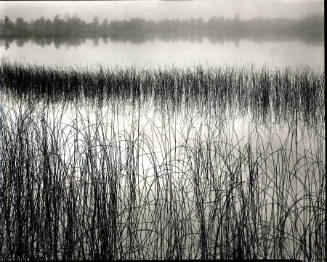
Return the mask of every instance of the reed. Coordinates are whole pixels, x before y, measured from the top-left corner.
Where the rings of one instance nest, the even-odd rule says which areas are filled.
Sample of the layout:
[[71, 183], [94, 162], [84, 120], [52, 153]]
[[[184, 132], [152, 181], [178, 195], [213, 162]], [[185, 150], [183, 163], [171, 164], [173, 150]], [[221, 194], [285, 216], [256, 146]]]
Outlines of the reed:
[[[2, 63], [1, 70], [3, 82], [2, 97], [2, 142], [1, 165], [2, 175], [2, 260], [119, 259], [239, 259], [283, 258], [319, 261], [326, 258], [326, 219], [325, 215], [326, 195], [324, 136], [318, 134], [325, 131], [321, 121], [309, 128], [305, 123], [305, 115], [316, 114], [318, 120], [324, 116], [320, 107], [324, 102], [324, 76], [309, 71], [251, 71], [222, 68], [207, 71], [200, 67], [194, 69], [145, 71], [131, 69], [118, 71], [102, 70], [98, 72], [55, 69]], [[241, 137], [237, 135], [235, 121], [220, 113], [227, 107], [226, 112], [250, 110], [254, 116], [266, 107], [262, 114], [274, 114], [278, 111], [290, 116], [284, 124], [285, 134], [252, 119], [250, 132]], [[149, 102], [152, 106], [160, 105], [160, 111], [154, 116], [146, 118], [143, 113]], [[300, 139], [310, 135], [310, 146]]]
[[264, 121], [286, 120], [296, 115], [304, 121], [310, 123], [324, 120], [324, 105], [325, 79], [324, 72], [318, 73], [308, 67], [300, 69], [271, 70], [265, 67], [258, 69], [220, 67], [212, 68], [205, 68], [200, 65], [193, 68], [180, 69], [171, 67], [146, 70], [131, 68], [124, 69], [118, 68], [109, 68], [105, 69], [101, 67], [95, 71], [85, 69], [63, 68], [58, 68], [10, 63], [3, 60], [0, 68], [3, 84], [3, 92], [9, 92], [13, 96], [30, 100], [37, 102], [45, 99], [52, 103], [78, 102], [82, 99], [101, 106], [106, 100], [116, 99], [133, 102], [140, 100], [145, 101], [153, 100], [164, 106], [168, 101], [173, 108], [178, 108], [189, 104], [208, 105], [218, 110], [223, 110], [227, 108], [235, 109], [239, 112], [246, 112], [250, 111], [254, 118]]

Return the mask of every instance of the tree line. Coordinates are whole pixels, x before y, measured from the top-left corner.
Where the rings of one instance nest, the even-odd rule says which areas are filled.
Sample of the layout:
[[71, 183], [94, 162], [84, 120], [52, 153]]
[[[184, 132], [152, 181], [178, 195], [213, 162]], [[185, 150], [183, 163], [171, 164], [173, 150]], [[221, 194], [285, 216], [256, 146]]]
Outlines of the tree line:
[[115, 38], [137, 37], [148, 38], [175, 36], [184, 37], [192, 35], [201, 37], [205, 36], [210, 38], [221, 36], [233, 38], [237, 37], [242, 38], [259, 38], [266, 37], [277, 38], [285, 35], [298, 38], [323, 39], [324, 29], [323, 16], [318, 15], [306, 17], [298, 20], [284, 19], [269, 19], [257, 18], [246, 20], [242, 20], [237, 16], [231, 19], [227, 19], [223, 17], [213, 17], [207, 20], [193, 18], [181, 20], [177, 19], [156, 21], [139, 18], [134, 18], [127, 20], [113, 20], [109, 22], [105, 19], [101, 21], [95, 16], [91, 22], [87, 22], [77, 16], [61, 18], [59, 14], [52, 19], [45, 19], [44, 17], [28, 22], [22, 18], [18, 18], [13, 22], [7, 15], [0, 22], [0, 35], [5, 36], [48, 36], [52, 37], [59, 36], [107, 36]]

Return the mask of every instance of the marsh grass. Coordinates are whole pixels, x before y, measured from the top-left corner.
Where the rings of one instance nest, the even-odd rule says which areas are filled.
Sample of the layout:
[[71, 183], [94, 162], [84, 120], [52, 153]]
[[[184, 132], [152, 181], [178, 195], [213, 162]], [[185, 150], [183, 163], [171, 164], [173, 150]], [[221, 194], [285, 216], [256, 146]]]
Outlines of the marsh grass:
[[[325, 130], [321, 125], [305, 126], [305, 117], [314, 116], [319, 120], [323, 115], [320, 108], [324, 101], [324, 77], [308, 71], [304, 73], [259, 71], [251, 73], [229, 69], [208, 72], [198, 67], [193, 71], [116, 71], [101, 71], [96, 73], [2, 64], [3, 87], [2, 94], [2, 195], [2, 260], [37, 259], [201, 259], [235, 259], [286, 258], [319, 261], [326, 257], [325, 207], [326, 203], [325, 162], [324, 136], [317, 136]], [[251, 111], [253, 118], [260, 113], [285, 112], [287, 135], [282, 137], [272, 126], [266, 134], [266, 126], [252, 121], [251, 131], [243, 136], [238, 136], [232, 120], [224, 118], [220, 108], [228, 108], [228, 115], [235, 105], [241, 111]], [[144, 125], [142, 108], [149, 100], [160, 107], [161, 124], [150, 117]], [[196, 106], [207, 114], [198, 125], [194, 124], [196, 116], [192, 110]], [[177, 120], [182, 108], [191, 120], [180, 126]], [[125, 106], [127, 100], [133, 109], [127, 113], [129, 126], [121, 116]], [[311, 134], [309, 146], [300, 139], [300, 133]], [[93, 100], [102, 107], [91, 106]], [[71, 109], [68, 121], [65, 113]], [[102, 110], [109, 105], [107, 112]]]
[[178, 69], [173, 67], [153, 69], [117, 68], [110, 68], [104, 69], [100, 66], [96, 71], [80, 68], [58, 68], [12, 63], [2, 60], [1, 67], [1, 72], [3, 84], [3, 92], [9, 92], [13, 96], [35, 102], [40, 101], [46, 101], [50, 103], [61, 103], [82, 101], [100, 105], [113, 99], [132, 102], [153, 100], [164, 107], [168, 105], [173, 109], [179, 109], [188, 105], [202, 105], [205, 112], [210, 108], [215, 111], [223, 111], [228, 109], [229, 116], [234, 109], [239, 113], [247, 114], [249, 111], [254, 117], [255, 121], [288, 120], [295, 117], [309, 123], [324, 120], [324, 107], [325, 79], [324, 72], [318, 73], [308, 67], [300, 69], [271, 70], [266, 67], [258, 69], [252, 68], [228, 67], [205, 68], [200, 65], [193, 68]]

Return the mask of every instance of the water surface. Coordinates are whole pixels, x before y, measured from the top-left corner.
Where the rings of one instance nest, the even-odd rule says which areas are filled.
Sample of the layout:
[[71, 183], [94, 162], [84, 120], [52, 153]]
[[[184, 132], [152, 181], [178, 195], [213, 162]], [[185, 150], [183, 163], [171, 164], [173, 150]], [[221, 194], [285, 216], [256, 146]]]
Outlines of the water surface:
[[323, 69], [324, 61], [324, 52], [323, 43], [319, 44], [310, 44], [297, 40], [275, 41], [261, 41], [241, 40], [238, 42], [231, 41], [213, 42], [205, 38], [200, 40], [188, 41], [190, 40], [165, 41], [160, 39], [138, 43], [130, 41], [113, 41], [109, 38], [97, 38], [93, 39], [85, 39], [84, 41], [75, 43], [70, 42], [66, 43], [58, 43], [50, 41], [43, 45], [38, 44], [31, 40], [21, 44], [16, 40], [7, 47], [4, 40], [0, 47], [0, 53], [5, 57], [11, 60], [25, 63], [52, 66], [63, 66], [67, 67], [72, 66], [96, 66], [101, 65], [105, 67], [119, 66], [120, 67], [133, 66], [145, 68], [170, 66], [187, 67], [196, 65], [223, 66], [240, 66], [253, 65], [260, 67], [265, 65], [273, 68], [296, 67], [301, 67], [307, 65], [320, 71]]

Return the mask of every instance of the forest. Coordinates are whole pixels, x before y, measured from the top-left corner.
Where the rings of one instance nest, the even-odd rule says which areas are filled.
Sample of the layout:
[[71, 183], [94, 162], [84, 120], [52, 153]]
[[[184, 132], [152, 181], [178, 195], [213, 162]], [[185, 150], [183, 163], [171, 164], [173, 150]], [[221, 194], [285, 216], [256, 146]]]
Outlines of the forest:
[[13, 22], [9, 17], [5, 16], [0, 22], [0, 36], [5, 37], [50, 37], [105, 36], [118, 39], [135, 38], [148, 38], [187, 37], [192, 36], [214, 38], [220, 37], [231, 38], [271, 39], [290, 38], [309, 41], [323, 41], [324, 37], [324, 28], [323, 17], [320, 15], [308, 16], [301, 19], [277, 19], [257, 18], [245, 20], [240, 19], [237, 15], [232, 19], [221, 17], [212, 17], [206, 21], [199, 18], [195, 18], [183, 20], [176, 19], [155, 21], [138, 18], [134, 18], [127, 20], [111, 20], [105, 19], [101, 22], [96, 15], [92, 21], [88, 22], [76, 16], [71, 17], [67, 15], [62, 19], [58, 14], [52, 20], [44, 17], [28, 22], [21, 18], [17, 18]]

